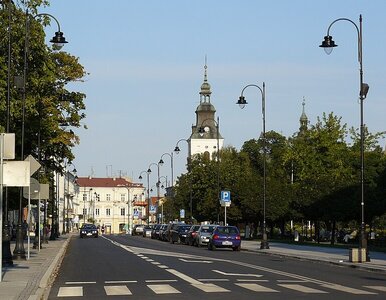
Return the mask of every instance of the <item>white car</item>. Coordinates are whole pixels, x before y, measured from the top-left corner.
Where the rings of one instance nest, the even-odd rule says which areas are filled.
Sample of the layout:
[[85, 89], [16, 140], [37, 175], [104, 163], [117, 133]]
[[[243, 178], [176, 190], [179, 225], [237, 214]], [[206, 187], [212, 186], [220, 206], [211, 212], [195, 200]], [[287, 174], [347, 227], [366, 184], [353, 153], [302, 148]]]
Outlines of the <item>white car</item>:
[[144, 230], [144, 225], [142, 224], [137, 224], [135, 225], [134, 226], [134, 227], [132, 231], [132, 235], [142, 235]]

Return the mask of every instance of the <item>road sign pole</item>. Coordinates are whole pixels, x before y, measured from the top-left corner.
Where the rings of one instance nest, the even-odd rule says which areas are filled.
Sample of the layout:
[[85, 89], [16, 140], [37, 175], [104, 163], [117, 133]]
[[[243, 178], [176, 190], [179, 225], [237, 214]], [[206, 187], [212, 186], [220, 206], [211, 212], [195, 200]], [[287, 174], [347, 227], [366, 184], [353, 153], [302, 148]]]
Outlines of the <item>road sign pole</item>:
[[225, 213], [224, 220], [225, 224], [224, 224], [226, 227], [227, 223], [227, 205], [225, 205], [224, 208], [224, 215]]

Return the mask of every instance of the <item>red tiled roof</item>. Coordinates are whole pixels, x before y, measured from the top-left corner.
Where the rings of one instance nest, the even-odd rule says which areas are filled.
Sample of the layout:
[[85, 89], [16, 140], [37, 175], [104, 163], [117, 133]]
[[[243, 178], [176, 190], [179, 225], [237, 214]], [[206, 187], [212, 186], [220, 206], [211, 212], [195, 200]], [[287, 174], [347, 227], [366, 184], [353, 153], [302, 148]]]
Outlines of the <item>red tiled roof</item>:
[[133, 183], [123, 178], [102, 178], [82, 177], [78, 177], [76, 181], [79, 186], [82, 187], [141, 187], [144, 185], [141, 183]]

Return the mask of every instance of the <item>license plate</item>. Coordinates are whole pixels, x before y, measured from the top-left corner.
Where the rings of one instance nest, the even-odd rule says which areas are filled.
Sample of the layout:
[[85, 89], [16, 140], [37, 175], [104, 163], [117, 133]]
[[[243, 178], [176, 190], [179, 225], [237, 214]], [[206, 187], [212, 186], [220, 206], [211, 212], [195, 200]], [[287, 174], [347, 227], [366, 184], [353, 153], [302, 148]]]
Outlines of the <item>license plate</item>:
[[229, 241], [224, 241], [223, 240], [222, 245], [232, 245], [233, 243]]
[[93, 234], [91, 233], [87, 233], [87, 236], [91, 236]]

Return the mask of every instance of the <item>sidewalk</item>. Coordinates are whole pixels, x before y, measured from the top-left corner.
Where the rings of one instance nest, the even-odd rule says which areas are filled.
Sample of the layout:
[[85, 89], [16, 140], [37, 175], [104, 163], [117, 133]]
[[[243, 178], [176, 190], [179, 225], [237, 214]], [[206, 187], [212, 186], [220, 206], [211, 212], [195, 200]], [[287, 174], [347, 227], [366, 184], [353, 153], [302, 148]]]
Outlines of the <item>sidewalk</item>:
[[260, 241], [242, 240], [242, 250], [252, 251], [262, 253], [269, 255], [276, 255], [278, 256], [295, 258], [304, 260], [319, 261], [344, 266], [372, 271], [386, 272], [386, 253], [380, 252], [370, 252], [370, 262], [358, 263], [353, 263], [349, 262], [349, 249], [335, 248], [312, 246], [294, 244], [276, 243], [273, 242], [269, 244], [270, 249], [260, 249]]
[[[23, 300], [40, 300], [49, 284], [53, 274], [61, 260], [64, 254], [69, 241], [72, 234], [65, 234], [53, 241], [49, 241], [48, 244], [42, 244], [43, 249], [39, 250], [30, 248], [30, 260], [13, 260], [14, 266], [12, 267], [2, 267], [2, 282], [0, 282], [0, 299], [14, 300], [18, 299]], [[11, 245], [11, 252], [14, 248], [14, 241]], [[27, 256], [27, 242], [24, 246]]]

